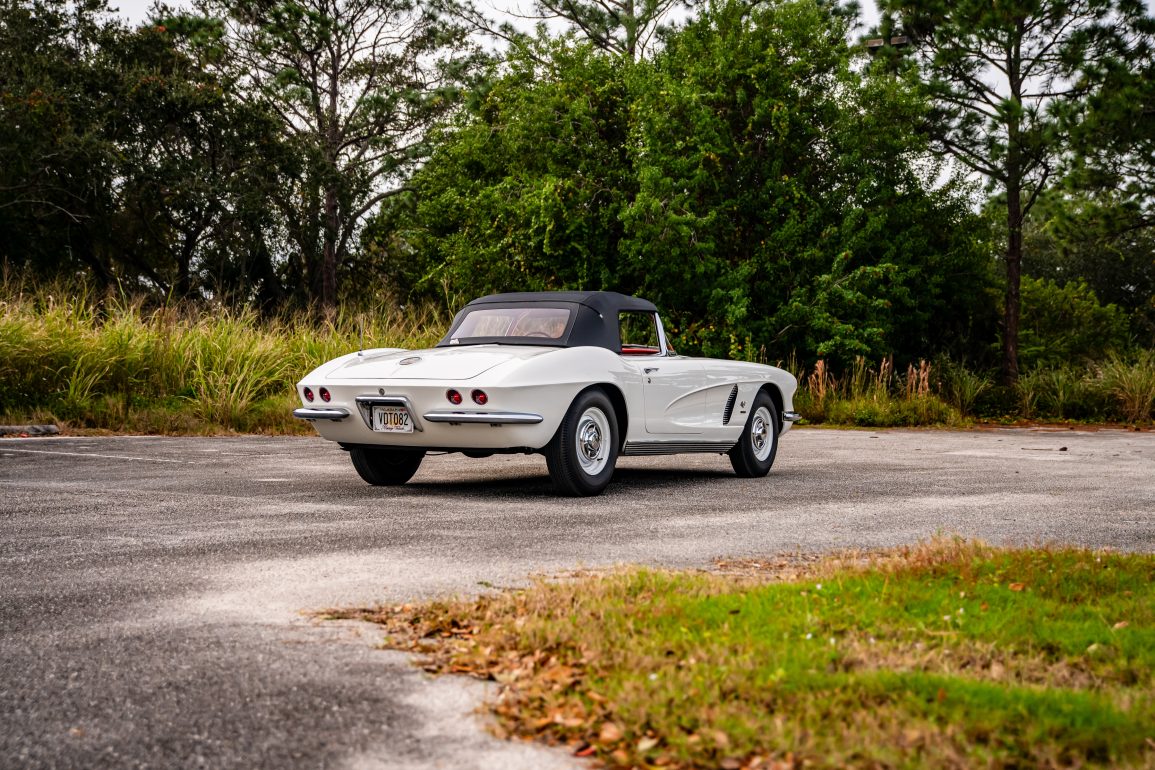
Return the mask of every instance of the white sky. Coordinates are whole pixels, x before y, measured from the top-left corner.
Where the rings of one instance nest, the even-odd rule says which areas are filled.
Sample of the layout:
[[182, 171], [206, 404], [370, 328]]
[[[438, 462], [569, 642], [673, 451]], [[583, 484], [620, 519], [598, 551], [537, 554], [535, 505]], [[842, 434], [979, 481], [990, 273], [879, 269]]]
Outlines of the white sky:
[[[110, 0], [110, 5], [119, 10], [121, 14], [131, 23], [139, 23], [145, 21], [153, 4], [153, 0]], [[865, 27], [869, 28], [877, 19], [877, 13], [874, 0], [860, 0], [863, 11], [863, 19], [866, 23]], [[512, 7], [516, 8], [522, 4], [515, 0], [482, 0], [482, 5], [492, 8], [499, 6], [506, 8]], [[181, 0], [168, 0], [170, 5], [178, 7], [187, 4]], [[1155, 0], [1147, 0], [1149, 9]]]
[[[122, 15], [131, 23], [139, 23], [145, 21], [153, 4], [154, 0], [110, 0], [113, 7], [118, 8]], [[860, 0], [862, 11], [863, 31], [867, 30], [877, 22], [878, 14], [874, 0]], [[482, 0], [482, 4], [490, 9], [527, 7], [528, 3], [523, 4], [517, 0]], [[1146, 4], [1149, 15], [1155, 15], [1155, 0], [1146, 0]], [[182, 0], [168, 0], [169, 4], [177, 7], [187, 4]]]

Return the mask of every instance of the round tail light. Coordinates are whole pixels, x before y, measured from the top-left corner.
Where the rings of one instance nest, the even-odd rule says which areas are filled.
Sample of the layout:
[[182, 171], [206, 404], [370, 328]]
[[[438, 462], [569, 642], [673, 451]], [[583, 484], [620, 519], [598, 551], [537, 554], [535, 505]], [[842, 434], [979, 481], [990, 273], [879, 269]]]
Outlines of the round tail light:
[[306, 401], [310, 403], [314, 401], [314, 393], [311, 388], [305, 387], [303, 390], [303, 394]]
[[462, 395], [456, 389], [451, 389], [446, 392], [446, 397], [452, 404], [457, 405], [461, 404], [463, 400]]
[[319, 394], [322, 400], [327, 403], [331, 400], [331, 395], [329, 391], [324, 386], [319, 389]]
[[471, 396], [472, 400], [479, 405], [484, 406], [488, 401], [488, 395], [483, 391], [478, 389], [472, 390]]

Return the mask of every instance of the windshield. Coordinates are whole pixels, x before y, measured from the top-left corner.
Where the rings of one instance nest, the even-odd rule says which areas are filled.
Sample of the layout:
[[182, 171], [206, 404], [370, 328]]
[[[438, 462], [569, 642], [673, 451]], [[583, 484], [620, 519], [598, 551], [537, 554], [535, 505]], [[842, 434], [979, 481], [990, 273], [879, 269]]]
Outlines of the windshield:
[[464, 339], [479, 338], [540, 338], [559, 341], [564, 335], [570, 320], [571, 310], [566, 308], [536, 306], [531, 308], [524, 307], [475, 309], [467, 313], [452, 333], [449, 344], [454, 344]]

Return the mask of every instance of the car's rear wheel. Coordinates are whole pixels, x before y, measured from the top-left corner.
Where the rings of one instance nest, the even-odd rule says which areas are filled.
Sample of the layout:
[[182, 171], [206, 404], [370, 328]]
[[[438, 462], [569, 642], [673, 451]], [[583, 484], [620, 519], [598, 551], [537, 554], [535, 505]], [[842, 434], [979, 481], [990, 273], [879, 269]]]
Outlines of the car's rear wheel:
[[779, 429], [779, 419], [776, 407], [771, 398], [764, 391], [760, 391], [753, 401], [748, 419], [738, 442], [729, 452], [731, 463], [737, 475], [741, 477], [756, 478], [765, 476], [772, 467], [776, 454]]
[[351, 448], [349, 451], [354, 467], [363, 480], [372, 485], [389, 486], [404, 484], [416, 473], [424, 457], [424, 451], [401, 450], [380, 448]]
[[613, 475], [618, 454], [619, 437], [616, 416], [610, 401], [601, 390], [594, 389], [583, 392], [572, 403], [557, 432], [544, 452], [551, 479], [560, 493], [572, 496], [590, 496], [600, 494], [609, 483]]

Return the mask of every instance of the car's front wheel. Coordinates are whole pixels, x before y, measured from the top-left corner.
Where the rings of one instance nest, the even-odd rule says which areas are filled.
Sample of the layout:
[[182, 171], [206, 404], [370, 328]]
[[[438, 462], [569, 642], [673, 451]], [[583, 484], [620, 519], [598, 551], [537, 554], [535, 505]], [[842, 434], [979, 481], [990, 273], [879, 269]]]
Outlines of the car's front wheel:
[[404, 484], [416, 473], [424, 457], [424, 451], [402, 450], [366, 447], [355, 448], [349, 450], [353, 465], [363, 480], [372, 485], [389, 486]]
[[756, 478], [765, 476], [770, 470], [776, 456], [779, 428], [779, 419], [777, 409], [772, 400], [764, 391], [760, 391], [753, 401], [749, 417], [738, 442], [729, 452], [731, 463], [737, 475], [741, 477]]
[[602, 391], [596, 389], [583, 392], [572, 403], [557, 432], [544, 452], [551, 479], [559, 492], [572, 496], [590, 496], [600, 494], [609, 483], [613, 475], [618, 454], [619, 437], [616, 416], [610, 401]]

